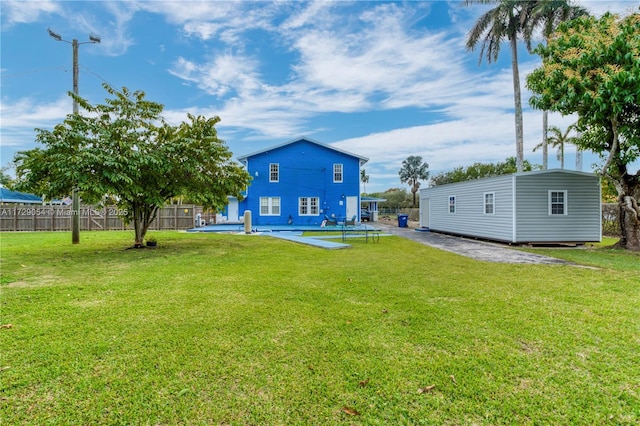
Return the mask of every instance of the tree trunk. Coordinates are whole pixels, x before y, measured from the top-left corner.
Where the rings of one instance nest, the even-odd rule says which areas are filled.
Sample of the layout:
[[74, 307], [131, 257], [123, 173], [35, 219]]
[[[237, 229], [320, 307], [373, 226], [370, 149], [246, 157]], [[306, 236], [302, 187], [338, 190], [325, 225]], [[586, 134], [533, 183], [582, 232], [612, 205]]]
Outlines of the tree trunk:
[[548, 170], [548, 111], [543, 109], [543, 129], [542, 142], [543, 154], [542, 152], [543, 158], [543, 170]]
[[143, 248], [144, 238], [152, 221], [156, 218], [158, 207], [144, 204], [134, 204], [133, 209], [133, 218], [135, 238], [134, 248]]
[[630, 195], [624, 195], [619, 198], [620, 215], [619, 219], [621, 231], [621, 239], [616, 245], [631, 251], [640, 251], [640, 209], [637, 199]]
[[511, 49], [513, 80], [514, 90], [515, 112], [516, 142], [516, 160], [517, 172], [522, 172], [524, 167], [523, 140], [523, 116], [521, 98], [521, 92], [519, 74], [517, 48], [517, 38], [513, 37], [510, 41]]
[[619, 195], [618, 199], [619, 209], [620, 239], [616, 245], [618, 247], [633, 251], [640, 251], [640, 208], [639, 204], [640, 196], [640, 174], [632, 175], [626, 173], [626, 167], [619, 163], [616, 167], [619, 178], [614, 183]]

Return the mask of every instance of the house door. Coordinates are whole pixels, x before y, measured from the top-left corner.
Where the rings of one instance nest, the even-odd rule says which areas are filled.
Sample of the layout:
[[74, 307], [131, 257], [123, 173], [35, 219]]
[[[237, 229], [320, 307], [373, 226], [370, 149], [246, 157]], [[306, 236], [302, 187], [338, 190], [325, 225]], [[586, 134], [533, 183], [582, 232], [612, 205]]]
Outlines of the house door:
[[228, 218], [227, 219], [228, 221], [237, 222], [239, 219], [238, 215], [239, 213], [238, 200], [235, 198], [230, 198], [229, 201], [227, 214]]
[[355, 214], [356, 218], [358, 214], [358, 197], [356, 196], [347, 196], [346, 199], [346, 216], [345, 214], [346, 219], [351, 219]]
[[429, 216], [430, 200], [429, 198], [425, 198], [420, 200], [420, 226], [425, 228], [429, 228], [430, 224], [429, 223]]

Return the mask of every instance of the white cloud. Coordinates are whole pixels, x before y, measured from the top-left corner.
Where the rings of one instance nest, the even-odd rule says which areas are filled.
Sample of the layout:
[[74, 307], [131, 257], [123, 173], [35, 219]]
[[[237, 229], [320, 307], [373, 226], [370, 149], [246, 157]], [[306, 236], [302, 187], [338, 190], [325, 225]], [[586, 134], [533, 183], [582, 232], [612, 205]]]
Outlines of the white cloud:
[[39, 20], [42, 15], [47, 15], [56, 13], [60, 13], [62, 9], [60, 3], [50, 0], [36, 1], [38, 2], [30, 1], [4, 0], [2, 2], [2, 15], [3, 27], [11, 26], [14, 24], [19, 24], [35, 22]]
[[210, 62], [199, 64], [181, 57], [177, 61], [170, 73], [180, 78], [193, 83], [210, 94], [219, 97], [232, 94], [234, 96], [249, 96], [263, 87], [256, 69], [257, 65], [253, 59], [236, 55], [224, 54], [217, 56]]

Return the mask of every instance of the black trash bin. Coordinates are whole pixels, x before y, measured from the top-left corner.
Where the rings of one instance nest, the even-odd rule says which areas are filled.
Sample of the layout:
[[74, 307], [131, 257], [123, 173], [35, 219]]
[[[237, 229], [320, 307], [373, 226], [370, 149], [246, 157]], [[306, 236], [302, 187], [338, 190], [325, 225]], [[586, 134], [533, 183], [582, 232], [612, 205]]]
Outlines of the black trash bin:
[[398, 214], [398, 226], [403, 228], [408, 226], [408, 219], [409, 215], [407, 214]]

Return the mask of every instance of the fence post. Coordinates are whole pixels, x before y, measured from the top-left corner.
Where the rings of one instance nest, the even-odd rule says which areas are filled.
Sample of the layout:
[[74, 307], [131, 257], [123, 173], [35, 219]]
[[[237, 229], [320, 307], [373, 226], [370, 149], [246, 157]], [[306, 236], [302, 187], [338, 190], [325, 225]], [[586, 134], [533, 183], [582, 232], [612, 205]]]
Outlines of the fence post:
[[178, 213], [177, 209], [178, 205], [176, 204], [172, 207], [174, 207], [173, 211], [174, 225], [174, 230], [177, 230], [178, 228]]

